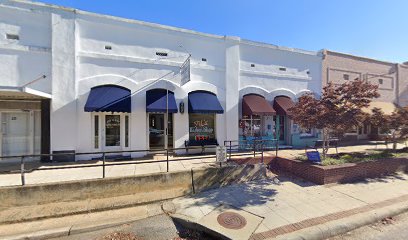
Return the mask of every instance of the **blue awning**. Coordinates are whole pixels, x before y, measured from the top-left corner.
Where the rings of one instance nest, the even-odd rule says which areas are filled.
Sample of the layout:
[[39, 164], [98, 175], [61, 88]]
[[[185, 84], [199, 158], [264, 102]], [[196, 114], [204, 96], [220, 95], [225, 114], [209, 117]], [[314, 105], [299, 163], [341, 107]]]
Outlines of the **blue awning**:
[[189, 113], [216, 113], [220, 114], [224, 113], [224, 111], [216, 95], [210, 92], [204, 91], [195, 91], [188, 94], [188, 109]]
[[131, 113], [131, 91], [128, 89], [120, 86], [114, 85], [102, 85], [91, 88], [91, 90], [84, 108], [84, 111], [89, 112], [124, 112]]
[[[167, 99], [166, 95], [167, 91], [166, 89], [151, 89], [153, 90], [148, 90], [146, 93], [146, 112], [153, 112], [166, 113], [167, 103]], [[169, 92], [168, 99], [168, 112], [171, 113], [177, 113], [178, 111], [177, 105], [175, 100], [174, 93], [170, 91], [167, 92]]]

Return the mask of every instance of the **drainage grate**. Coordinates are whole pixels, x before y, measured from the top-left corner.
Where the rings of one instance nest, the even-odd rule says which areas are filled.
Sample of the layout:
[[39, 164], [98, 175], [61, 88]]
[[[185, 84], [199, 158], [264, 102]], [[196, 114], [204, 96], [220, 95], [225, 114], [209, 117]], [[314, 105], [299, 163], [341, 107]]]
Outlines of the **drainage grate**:
[[245, 218], [239, 214], [238, 213], [230, 212], [225, 212], [218, 215], [217, 220], [220, 225], [228, 229], [240, 229], [246, 226], [247, 223]]

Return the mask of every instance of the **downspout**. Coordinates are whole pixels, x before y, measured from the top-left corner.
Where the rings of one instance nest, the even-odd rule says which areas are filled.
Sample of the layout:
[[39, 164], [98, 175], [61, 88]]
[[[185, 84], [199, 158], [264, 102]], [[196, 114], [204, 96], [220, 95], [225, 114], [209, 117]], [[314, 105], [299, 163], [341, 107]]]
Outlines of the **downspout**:
[[395, 101], [398, 106], [400, 106], [399, 97], [399, 85], [400, 81], [399, 77], [400, 79], [399, 69], [399, 65], [397, 62], [395, 65], [396, 69], [395, 86]]

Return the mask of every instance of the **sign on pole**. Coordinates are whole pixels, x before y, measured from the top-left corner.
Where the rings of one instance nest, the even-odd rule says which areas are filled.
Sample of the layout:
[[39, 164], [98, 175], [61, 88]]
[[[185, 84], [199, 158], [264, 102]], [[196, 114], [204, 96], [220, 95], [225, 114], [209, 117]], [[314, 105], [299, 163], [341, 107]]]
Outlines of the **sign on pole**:
[[219, 162], [225, 162], [227, 158], [227, 154], [226, 147], [224, 146], [218, 146], [216, 149], [216, 161]]
[[181, 86], [182, 86], [190, 81], [190, 57], [192, 56], [189, 56], [185, 62], [182, 65], [180, 69], [181, 81]]

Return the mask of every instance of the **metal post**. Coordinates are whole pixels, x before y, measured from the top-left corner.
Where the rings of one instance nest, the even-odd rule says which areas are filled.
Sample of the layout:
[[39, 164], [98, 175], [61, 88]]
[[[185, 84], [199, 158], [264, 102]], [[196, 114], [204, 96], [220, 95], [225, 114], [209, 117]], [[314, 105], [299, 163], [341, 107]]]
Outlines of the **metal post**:
[[228, 141], [230, 142], [229, 149], [229, 159], [231, 162], [232, 155], [232, 151], [231, 153], [232, 149], [232, 141]]
[[170, 150], [166, 149], [167, 163], [167, 172], [169, 172], [169, 151]]
[[255, 159], [256, 151], [256, 144], [255, 146], [256, 141], [254, 138], [253, 143], [253, 154]]
[[166, 80], [166, 115], [165, 119], [166, 123], [165, 128], [165, 148], [168, 149], [168, 129], [169, 117], [168, 119], [169, 115], [168, 102], [169, 89], [168, 88], [168, 83]]
[[25, 181], [24, 170], [25, 172], [24, 167], [24, 156], [22, 156], [21, 159], [21, 182], [24, 187], [25, 183]]
[[262, 166], [264, 163], [264, 154], [263, 143], [261, 143], [261, 158]]
[[105, 158], [106, 160], [105, 155], [105, 151], [103, 154], [103, 178], [105, 178]]

